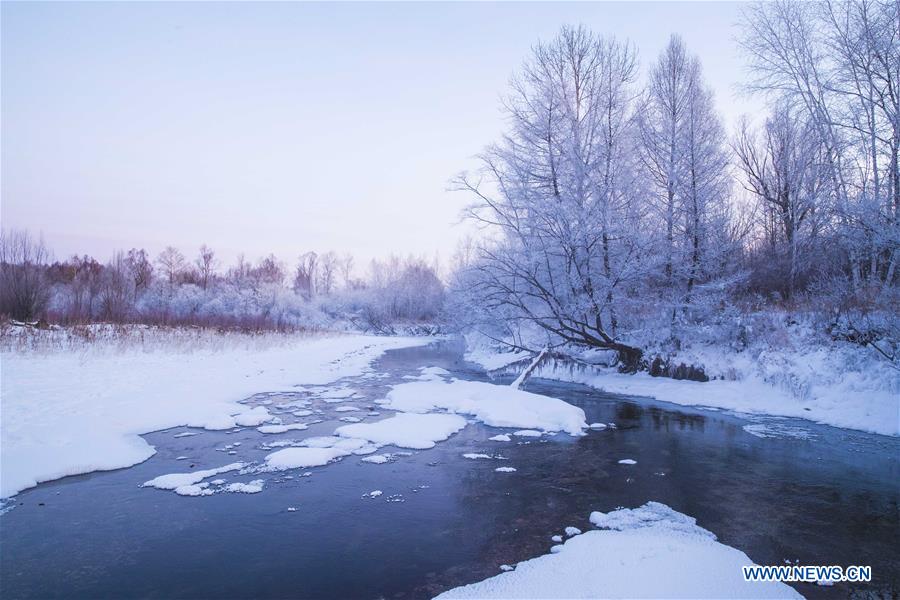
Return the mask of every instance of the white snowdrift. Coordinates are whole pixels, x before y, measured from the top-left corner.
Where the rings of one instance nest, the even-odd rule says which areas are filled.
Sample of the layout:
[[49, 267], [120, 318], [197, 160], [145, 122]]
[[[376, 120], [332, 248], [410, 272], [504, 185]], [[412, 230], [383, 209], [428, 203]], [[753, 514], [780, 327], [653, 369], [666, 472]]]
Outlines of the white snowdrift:
[[514, 569], [483, 581], [449, 590], [437, 598], [699, 598], [803, 598], [795, 590], [782, 583], [752, 583], [743, 581], [741, 566], [754, 564], [743, 552], [717, 542], [712, 533], [697, 526], [694, 519], [655, 501], [636, 509], [622, 509], [607, 514], [592, 513], [591, 522], [609, 530], [593, 531], [572, 537], [548, 554], [518, 564]]
[[292, 390], [296, 384], [326, 384], [343, 377], [361, 374], [372, 360], [388, 349], [429, 343], [429, 339], [376, 337], [355, 335], [313, 339], [299, 338], [290, 343], [249, 344], [218, 349], [143, 352], [139, 349], [105, 352], [11, 353], [2, 353], [0, 448], [0, 497], [7, 497], [41, 482], [76, 474], [127, 467], [146, 460], [156, 451], [141, 438], [141, 434], [182, 425], [215, 429], [258, 425], [271, 418], [262, 406], [252, 410], [236, 402], [260, 391]]
[[443, 408], [449, 412], [470, 415], [490, 426], [566, 432], [573, 436], [580, 435], [587, 426], [583, 410], [558, 399], [518, 390], [511, 387], [471, 381], [454, 380], [449, 382], [437, 381], [416, 381], [395, 386], [388, 394], [384, 405], [395, 410], [411, 413], [422, 413]]

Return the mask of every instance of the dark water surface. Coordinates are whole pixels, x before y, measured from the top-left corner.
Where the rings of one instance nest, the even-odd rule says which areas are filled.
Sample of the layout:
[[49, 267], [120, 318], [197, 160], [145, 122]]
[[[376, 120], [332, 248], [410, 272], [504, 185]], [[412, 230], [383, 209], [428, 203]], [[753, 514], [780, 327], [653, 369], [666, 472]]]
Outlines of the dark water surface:
[[[194, 499], [138, 485], [161, 474], [216, 467], [235, 461], [260, 461], [270, 450], [258, 448], [263, 442], [330, 434], [339, 423], [333, 405], [314, 403], [327, 420], [305, 430], [265, 436], [253, 428], [176, 438], [182, 427], [145, 436], [159, 451], [152, 459], [128, 469], [67, 478], [18, 494], [14, 508], [0, 517], [0, 597], [5, 598], [421, 598], [496, 574], [500, 567], [548, 552], [552, 536], [569, 524], [589, 530], [588, 513], [658, 501], [694, 517], [726, 544], [744, 551], [758, 564], [872, 565], [875, 582], [871, 586], [796, 586], [806, 597], [895, 596], [900, 592], [900, 444], [896, 439], [847, 431], [794, 420], [767, 420], [769, 424], [801, 429], [811, 438], [759, 438], [742, 429], [749, 421], [733, 415], [607, 395], [581, 386], [533, 379], [528, 390], [561, 398], [584, 409], [590, 422], [613, 422], [619, 427], [574, 438], [564, 434], [540, 440], [500, 443], [487, 440], [501, 431], [473, 423], [447, 441], [384, 465], [365, 464], [352, 455], [335, 464], [281, 475], [220, 476], [233, 482], [265, 477], [265, 490], [257, 494], [222, 493]], [[347, 379], [365, 398], [347, 402], [366, 407], [421, 366], [441, 366], [460, 378], [483, 379], [484, 375], [462, 361], [459, 343], [444, 342], [427, 347], [389, 351], [373, 368], [389, 377]], [[463, 459], [465, 452], [501, 452], [508, 461]], [[494, 473], [496, 466], [515, 466], [516, 473]], [[374, 489], [384, 491], [376, 500], [361, 497]], [[235, 456], [221, 451], [238, 440]], [[635, 458], [637, 465], [619, 465], [621, 458]]]

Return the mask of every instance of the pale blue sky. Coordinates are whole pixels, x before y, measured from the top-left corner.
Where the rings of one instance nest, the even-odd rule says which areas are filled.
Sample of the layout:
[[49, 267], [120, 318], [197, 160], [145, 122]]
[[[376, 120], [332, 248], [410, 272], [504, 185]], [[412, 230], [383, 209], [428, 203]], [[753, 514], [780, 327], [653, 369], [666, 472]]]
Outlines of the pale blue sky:
[[352, 252], [361, 262], [393, 252], [450, 256], [464, 228], [454, 226], [466, 197], [446, 191], [448, 179], [473, 164], [471, 157], [503, 130], [498, 101], [510, 77], [536, 40], [552, 37], [561, 25], [582, 23], [596, 31], [630, 39], [638, 46], [643, 67], [654, 59], [673, 31], [681, 34], [692, 52], [699, 54], [729, 127], [740, 113], [755, 107], [734, 95], [734, 85], [743, 78], [743, 62], [733, 40], [740, 7], [738, 3], [361, 3], [2, 3], [2, 227], [41, 231], [59, 258], [78, 251], [106, 259], [114, 249], [143, 246], [155, 253], [169, 243], [192, 255], [201, 242], [211, 244], [228, 262], [241, 250], [251, 259], [272, 251], [289, 262], [305, 250]]

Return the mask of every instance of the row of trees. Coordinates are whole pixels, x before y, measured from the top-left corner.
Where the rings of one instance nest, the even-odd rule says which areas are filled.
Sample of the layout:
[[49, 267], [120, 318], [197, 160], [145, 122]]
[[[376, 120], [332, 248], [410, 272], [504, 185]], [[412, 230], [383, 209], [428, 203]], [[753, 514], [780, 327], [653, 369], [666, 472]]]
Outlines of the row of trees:
[[106, 264], [88, 256], [75, 256], [63, 261], [52, 261], [43, 241], [19, 230], [0, 234], [0, 313], [22, 321], [41, 319], [67, 324], [96, 321], [182, 324], [267, 329], [330, 327], [343, 322], [359, 328], [389, 331], [396, 323], [433, 322], [441, 308], [445, 291], [433, 265], [419, 258], [373, 260], [366, 278], [355, 277], [352, 257], [329, 252], [321, 255], [311, 252], [301, 255], [292, 273], [272, 254], [252, 264], [241, 256], [233, 266], [223, 270], [215, 252], [204, 244], [194, 260], [189, 260], [175, 247], [167, 247], [153, 260], [143, 248], [116, 253]]
[[642, 349], [629, 341], [650, 328], [663, 338], [707, 321], [729, 299], [759, 294], [770, 300], [797, 302], [818, 290], [848, 301], [896, 302], [900, 240], [900, 186], [897, 157], [900, 140], [900, 4], [893, 0], [857, 0], [840, 4], [780, 1], [751, 6], [744, 18], [742, 44], [748, 54], [753, 77], [746, 90], [766, 97], [771, 113], [757, 125], [746, 118], [733, 136], [726, 134], [699, 61], [675, 35], [639, 83], [636, 49], [629, 43], [597, 35], [583, 27], [563, 29], [553, 41], [538, 44], [513, 81], [504, 106], [510, 125], [504, 137], [481, 154], [482, 169], [459, 176], [456, 186], [475, 197], [468, 216], [485, 227], [488, 239], [466, 255], [454, 281], [460, 313], [497, 338], [521, 340], [522, 329], [538, 330], [550, 345], [572, 343], [617, 351], [623, 371], [642, 366]]

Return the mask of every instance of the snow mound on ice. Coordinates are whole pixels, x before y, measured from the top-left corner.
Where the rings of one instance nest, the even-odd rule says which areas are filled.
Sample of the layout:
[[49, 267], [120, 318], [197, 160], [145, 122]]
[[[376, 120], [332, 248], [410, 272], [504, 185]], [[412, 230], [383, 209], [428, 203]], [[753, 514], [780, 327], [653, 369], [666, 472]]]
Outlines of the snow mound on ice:
[[212, 492], [198, 485], [202, 480], [222, 473], [242, 469], [246, 464], [238, 462], [221, 467], [185, 473], [177, 473], [162, 475], [143, 483], [141, 487], [151, 487], [163, 490], [171, 490], [180, 495], [187, 495], [191, 496], [212, 494]]
[[324, 448], [296, 447], [279, 450], [266, 456], [264, 470], [276, 471], [319, 466], [325, 465], [335, 460], [351, 454], [351, 451], [341, 448], [328, 447]]
[[445, 440], [466, 426], [466, 420], [456, 415], [446, 414], [426, 414], [400, 413], [392, 417], [372, 423], [362, 423], [342, 426], [335, 429], [335, 434], [342, 437], [366, 440], [376, 445], [392, 445], [405, 448], [420, 449], [428, 449], [434, 447], [436, 442]]
[[292, 423], [294, 424], [282, 425], [265, 425], [257, 428], [257, 431], [266, 434], [276, 434], [283, 433], [294, 430], [304, 430], [308, 428], [308, 425], [304, 423]]
[[251, 481], [248, 483], [233, 483], [229, 484], [224, 488], [226, 492], [252, 494], [261, 492], [263, 489], [264, 480], [260, 479]]
[[587, 426], [583, 410], [558, 399], [519, 390], [512, 387], [472, 381], [453, 380], [449, 382], [439, 381], [417, 381], [397, 385], [388, 394], [384, 405], [395, 410], [413, 413], [422, 413], [442, 409], [452, 413], [471, 415], [488, 426], [536, 429], [544, 431], [564, 431], [574, 436], [580, 435]]
[[780, 582], [745, 582], [740, 567], [754, 564], [743, 552], [717, 542], [713, 534], [697, 526], [695, 520], [662, 504], [651, 502], [637, 509], [622, 509], [609, 513], [592, 513], [591, 521], [609, 529], [602, 531], [591, 531], [569, 538], [565, 543], [553, 547], [550, 553], [518, 564], [515, 569], [476, 583], [449, 590], [437, 598], [584, 598], [605, 597], [710, 598], [803, 598], [795, 590]]

